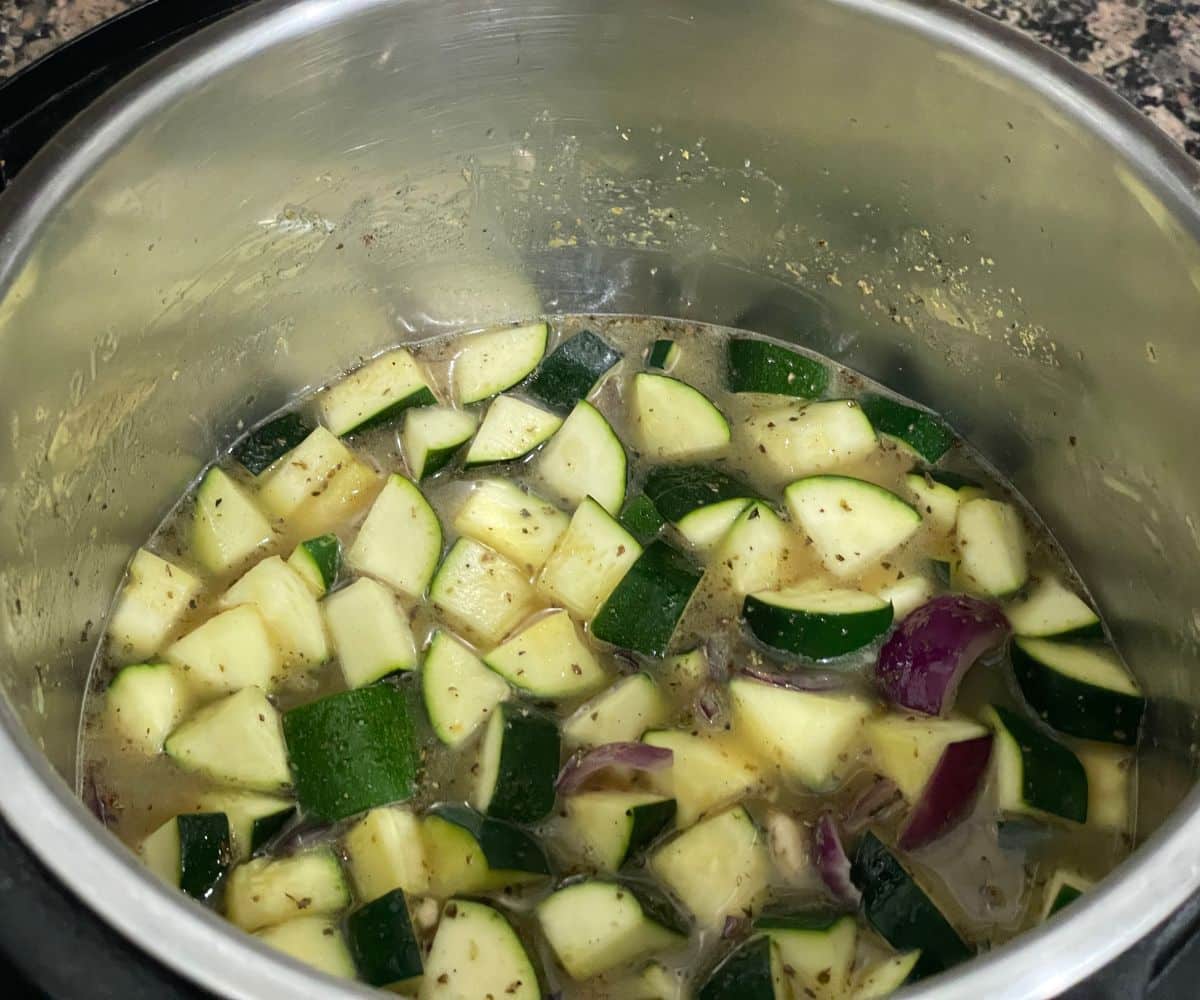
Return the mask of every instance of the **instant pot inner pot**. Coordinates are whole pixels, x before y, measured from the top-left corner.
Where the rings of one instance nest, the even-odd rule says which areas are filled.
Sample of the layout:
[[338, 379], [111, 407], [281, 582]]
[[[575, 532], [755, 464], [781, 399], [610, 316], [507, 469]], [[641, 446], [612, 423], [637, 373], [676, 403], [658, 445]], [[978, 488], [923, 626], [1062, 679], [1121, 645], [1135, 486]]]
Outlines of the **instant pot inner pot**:
[[1200, 621], [1200, 464], [1194, 460], [1200, 273], [1194, 209], [1177, 177], [1140, 165], [1088, 122], [1070, 87], [1021, 85], [983, 49], [973, 53], [863, 7], [771, 1], [750, 11], [719, 3], [587, 4], [549, 2], [514, 10], [463, 3], [305, 3], [237, 16], [180, 47], [105, 100], [27, 171], [0, 204], [0, 392], [7, 422], [0, 437], [0, 626], [3, 687], [22, 724], [68, 785], [76, 785], [76, 729], [87, 668], [124, 561], [187, 483], [244, 425], [367, 354], [438, 332], [557, 312], [627, 312], [681, 317], [760, 330], [819, 350], [942, 412], [1029, 498], [1075, 561], [1153, 704], [1140, 763], [1139, 840], [1182, 800], [1194, 779]]

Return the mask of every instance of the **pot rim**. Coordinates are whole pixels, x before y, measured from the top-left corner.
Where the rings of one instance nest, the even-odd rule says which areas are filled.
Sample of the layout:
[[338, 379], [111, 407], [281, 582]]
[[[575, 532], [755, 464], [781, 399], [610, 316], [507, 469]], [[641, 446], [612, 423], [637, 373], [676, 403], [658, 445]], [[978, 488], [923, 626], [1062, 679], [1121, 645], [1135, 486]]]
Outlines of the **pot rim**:
[[[0, 698], [0, 755], [6, 780], [0, 784], [0, 813], [40, 860], [96, 914], [165, 965], [208, 989], [226, 996], [309, 995], [318, 980], [329, 996], [372, 996], [376, 991], [319, 974], [238, 932], [224, 920], [159, 883], [84, 807], [28, 736], [8, 700]], [[102, 95], [30, 161], [0, 200], [0, 292], [10, 284], [54, 208], [155, 111], [232, 66], [284, 41], [370, 8], [402, 3], [406, 0], [266, 0], [212, 24], [158, 56]], [[1155, 833], [1109, 877], [1060, 918], [907, 994], [942, 1000], [971, 995], [999, 998], [1053, 997], [1105, 965], [1162, 922], [1200, 886], [1200, 788], [1195, 788]], [[1117, 151], [1190, 234], [1200, 239], [1200, 165], [1115, 92], [1068, 61], [1010, 27], [950, 0], [821, 0], [930, 39], [981, 62], [1042, 96]]]

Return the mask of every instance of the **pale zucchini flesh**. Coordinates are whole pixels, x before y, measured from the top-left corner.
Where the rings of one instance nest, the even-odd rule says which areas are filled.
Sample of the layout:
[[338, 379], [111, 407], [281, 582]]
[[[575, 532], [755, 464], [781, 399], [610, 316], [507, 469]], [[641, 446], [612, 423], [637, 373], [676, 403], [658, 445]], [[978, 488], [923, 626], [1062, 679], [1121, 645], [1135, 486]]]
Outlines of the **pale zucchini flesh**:
[[627, 473], [627, 461], [624, 449], [618, 436], [599, 410], [586, 401], [579, 401], [562, 426], [542, 451], [535, 464], [535, 471], [553, 499], [561, 500], [566, 506], [573, 508], [590, 496], [614, 517], [619, 512], [625, 497]]
[[180, 567], [144, 549], [139, 549], [129, 567], [127, 580], [108, 625], [109, 638], [121, 655], [132, 661], [143, 660], [160, 651], [202, 591], [203, 585], [199, 579]]
[[549, 330], [545, 322], [493, 330], [473, 335], [464, 340], [462, 348], [454, 358], [452, 379], [456, 399], [462, 404], [478, 402], [511, 388], [524, 379], [537, 367], [545, 353]]
[[324, 617], [335, 647], [342, 673], [349, 687], [360, 687], [396, 672], [411, 670], [416, 666], [417, 658], [415, 643], [407, 616], [390, 590], [373, 579], [364, 577], [331, 595], [323, 603]]
[[346, 561], [350, 567], [384, 582], [404, 596], [414, 599], [424, 596], [442, 553], [443, 535], [438, 517], [416, 485], [401, 475], [392, 475], [378, 495], [347, 554]]

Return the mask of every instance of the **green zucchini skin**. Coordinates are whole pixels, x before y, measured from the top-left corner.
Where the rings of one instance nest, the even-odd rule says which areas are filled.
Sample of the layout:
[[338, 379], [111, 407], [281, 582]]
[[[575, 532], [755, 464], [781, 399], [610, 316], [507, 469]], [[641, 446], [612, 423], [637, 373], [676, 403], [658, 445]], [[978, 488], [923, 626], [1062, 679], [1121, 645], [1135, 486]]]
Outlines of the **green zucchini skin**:
[[875, 395], [867, 395], [860, 399], [860, 405], [876, 431], [901, 440], [914, 450], [927, 462], [936, 463], [953, 445], [956, 437], [941, 419], [926, 411], [905, 405], [887, 397]]
[[851, 873], [852, 881], [862, 891], [864, 913], [871, 925], [898, 951], [920, 949], [921, 956], [912, 972], [912, 981], [935, 975], [969, 959], [972, 953], [958, 933], [900, 862], [873, 832], [868, 832], [863, 838], [853, 860]]
[[633, 807], [629, 810], [632, 820], [632, 825], [624, 859], [622, 865], [634, 858], [645, 848], [655, 841], [658, 837], [674, 820], [677, 809], [675, 799], [668, 799], [660, 802], [647, 803]]
[[404, 895], [401, 890], [395, 889], [358, 909], [347, 918], [346, 927], [349, 946], [360, 974], [369, 985], [382, 987], [401, 982], [421, 975], [423, 971], [420, 946], [412, 928]]
[[841, 614], [787, 609], [767, 602], [754, 595], [748, 595], [743, 602], [743, 617], [754, 636], [770, 647], [816, 660], [834, 659], [870, 644], [892, 625], [893, 607], [888, 603], [880, 609]]
[[333, 587], [337, 580], [341, 563], [341, 546], [338, 537], [333, 534], [325, 534], [305, 541], [301, 544], [320, 574], [327, 591]]
[[677, 522], [697, 509], [732, 499], [756, 499], [756, 492], [737, 479], [712, 467], [700, 465], [677, 466], [662, 466], [655, 468], [647, 475], [643, 490], [661, 516], [672, 523]]
[[1079, 898], [1084, 894], [1077, 887], [1069, 885], [1063, 885], [1056, 894], [1051, 904], [1047, 915], [1052, 916]]
[[504, 726], [496, 784], [486, 811], [489, 816], [518, 823], [533, 823], [545, 817], [553, 809], [555, 798], [555, 781], [560, 767], [561, 743], [558, 727], [553, 718], [538, 712], [505, 704], [499, 707]]
[[679, 350], [675, 342], [669, 339], [658, 339], [652, 345], [647, 354], [646, 364], [648, 368], [666, 370], [671, 367], [678, 356]]
[[728, 345], [728, 387], [735, 393], [747, 392], [773, 394], [812, 399], [820, 396], [828, 386], [829, 372], [825, 365], [791, 350], [765, 341], [748, 338], [732, 338]]
[[714, 970], [697, 994], [697, 1000], [775, 1000], [774, 987], [771, 964], [771, 941], [765, 934], [750, 939], [729, 954]]
[[677, 624], [700, 580], [700, 576], [685, 557], [661, 541], [653, 541], [643, 552], [608, 598], [593, 621], [591, 626], [593, 634], [605, 642], [656, 657], [664, 656]]
[[1039, 728], [1014, 711], [994, 704], [992, 710], [1018, 746], [1022, 764], [1022, 799], [1025, 804], [1043, 812], [1053, 814], [1078, 823], [1086, 823], [1088, 811], [1088, 785], [1086, 771], [1077, 756], [1067, 747], [1043, 733]]
[[417, 756], [408, 701], [403, 691], [388, 683], [380, 683], [334, 694], [285, 712], [283, 719], [283, 729], [295, 779], [297, 799], [303, 811], [315, 819], [332, 822], [376, 806], [410, 798], [417, 770]]
[[180, 814], [176, 820], [178, 826], [180, 857], [179, 888], [188, 895], [199, 900], [208, 899], [231, 860], [231, 838], [228, 817], [223, 813]]
[[1011, 660], [1015, 676], [1023, 696], [1033, 711], [1055, 730], [1078, 738], [1131, 746], [1135, 745], [1147, 703], [1142, 697], [1097, 686], [1065, 675], [1048, 667], [1024, 651], [1018, 641], [1011, 644]]
[[313, 425], [297, 413], [287, 413], [267, 423], [250, 433], [232, 449], [233, 457], [255, 476], [259, 475], [285, 454], [306, 438], [314, 430]]
[[271, 814], [257, 818], [253, 821], [251, 832], [250, 854], [254, 854], [270, 842], [285, 828], [295, 815], [296, 811], [294, 807], [288, 807]]
[[491, 869], [550, 875], [552, 871], [546, 855], [536, 838], [519, 827], [494, 817], [489, 817], [466, 805], [458, 803], [434, 805], [430, 813], [467, 831], [478, 844]]
[[640, 543], [644, 545], [657, 536], [666, 522], [651, 499], [643, 493], [627, 500], [618, 518], [619, 523]]
[[561, 343], [545, 358], [524, 387], [526, 393], [560, 414], [567, 414], [579, 400], [586, 398], [595, 384], [623, 356], [596, 335], [585, 330]]

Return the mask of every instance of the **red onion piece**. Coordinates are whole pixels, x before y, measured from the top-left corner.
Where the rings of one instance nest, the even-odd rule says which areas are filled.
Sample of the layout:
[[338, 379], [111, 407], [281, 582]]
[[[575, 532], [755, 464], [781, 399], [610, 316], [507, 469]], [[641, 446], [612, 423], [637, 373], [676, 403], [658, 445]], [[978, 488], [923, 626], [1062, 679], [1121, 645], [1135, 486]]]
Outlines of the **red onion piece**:
[[725, 689], [714, 682], [709, 681], [704, 683], [697, 693], [694, 703], [695, 713], [707, 723], [715, 726], [723, 724], [730, 714]]
[[853, 802], [843, 819], [843, 828], [850, 834], [857, 833], [881, 816], [889, 812], [891, 808], [902, 803], [903, 797], [897, 785], [889, 779], [880, 777]]
[[945, 715], [952, 707], [962, 678], [979, 657], [1002, 644], [1011, 630], [1006, 618], [997, 605], [963, 595], [943, 595], [934, 598], [908, 615], [882, 646], [875, 669], [876, 679], [885, 697], [903, 708], [931, 716]]
[[640, 771], [657, 771], [672, 765], [674, 751], [637, 742], [618, 742], [602, 745], [584, 753], [578, 753], [569, 758], [561, 770], [556, 781], [556, 789], [563, 794], [569, 794], [576, 790], [595, 774], [610, 767], [618, 766]]
[[753, 679], [787, 690], [806, 692], [820, 692], [841, 689], [847, 686], [847, 676], [824, 671], [800, 670], [790, 673], [779, 673], [752, 666], [747, 666], [740, 669], [740, 673]]
[[906, 851], [927, 845], [942, 836], [964, 819], [970, 811], [986, 774], [994, 737], [987, 735], [950, 744], [945, 748], [924, 788], [899, 838], [899, 846]]
[[861, 901], [861, 893], [851, 880], [851, 863], [841, 841], [836, 824], [831, 814], [823, 813], [817, 823], [814, 839], [817, 869], [825, 886], [839, 902], [856, 908]]

